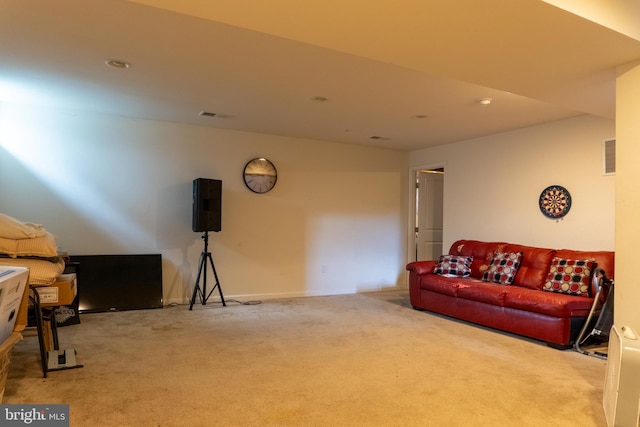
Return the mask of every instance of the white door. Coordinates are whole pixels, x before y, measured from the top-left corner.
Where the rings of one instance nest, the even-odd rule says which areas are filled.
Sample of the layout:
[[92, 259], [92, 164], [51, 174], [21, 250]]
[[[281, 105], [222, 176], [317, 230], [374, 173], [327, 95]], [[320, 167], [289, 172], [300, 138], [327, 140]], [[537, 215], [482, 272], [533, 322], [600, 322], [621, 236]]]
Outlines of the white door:
[[431, 260], [436, 259], [443, 254], [443, 207], [444, 173], [441, 169], [436, 171], [417, 171], [416, 212], [416, 260]]

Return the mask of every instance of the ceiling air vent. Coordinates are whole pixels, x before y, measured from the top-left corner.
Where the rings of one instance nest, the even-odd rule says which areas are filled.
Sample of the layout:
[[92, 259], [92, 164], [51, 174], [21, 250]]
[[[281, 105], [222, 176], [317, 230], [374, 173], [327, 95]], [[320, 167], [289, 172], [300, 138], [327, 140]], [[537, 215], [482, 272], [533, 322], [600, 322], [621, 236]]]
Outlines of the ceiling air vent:
[[201, 111], [198, 116], [210, 117], [214, 117], [217, 119], [229, 119], [234, 117], [233, 115], [222, 113], [217, 113], [205, 111]]
[[212, 112], [202, 111], [198, 114], [201, 116], [211, 117], [215, 117], [217, 114]]
[[604, 140], [604, 175], [610, 175], [615, 174], [616, 168], [615, 158], [616, 156], [616, 139]]

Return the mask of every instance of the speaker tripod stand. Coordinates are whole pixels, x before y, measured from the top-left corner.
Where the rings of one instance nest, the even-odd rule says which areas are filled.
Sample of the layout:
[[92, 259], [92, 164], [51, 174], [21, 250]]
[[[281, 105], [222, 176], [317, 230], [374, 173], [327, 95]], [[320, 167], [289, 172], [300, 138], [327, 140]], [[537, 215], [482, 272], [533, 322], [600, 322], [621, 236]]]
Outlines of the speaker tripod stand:
[[[217, 287], [223, 306], [226, 306], [220, 283], [217, 274], [211, 254], [208, 249], [208, 231], [205, 231], [202, 237], [204, 241], [204, 248], [200, 256], [199, 267], [190, 304], [189, 310], [192, 310], [193, 305], [195, 304], [196, 296], [199, 296], [202, 305], [206, 305], [207, 301]], [[212, 269], [216, 282], [207, 295], [207, 261], [208, 261]], [[203, 279], [202, 284], [202, 289], [200, 286], [201, 277]]]

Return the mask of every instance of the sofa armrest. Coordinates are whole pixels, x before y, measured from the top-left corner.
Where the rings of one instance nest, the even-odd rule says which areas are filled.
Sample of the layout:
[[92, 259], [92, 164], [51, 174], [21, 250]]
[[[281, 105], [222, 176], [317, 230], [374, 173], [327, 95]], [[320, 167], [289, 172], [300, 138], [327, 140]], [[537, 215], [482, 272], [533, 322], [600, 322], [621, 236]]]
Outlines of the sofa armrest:
[[409, 263], [406, 267], [406, 270], [414, 272], [418, 275], [428, 274], [432, 273], [435, 266], [437, 262], [435, 261], [418, 261]]

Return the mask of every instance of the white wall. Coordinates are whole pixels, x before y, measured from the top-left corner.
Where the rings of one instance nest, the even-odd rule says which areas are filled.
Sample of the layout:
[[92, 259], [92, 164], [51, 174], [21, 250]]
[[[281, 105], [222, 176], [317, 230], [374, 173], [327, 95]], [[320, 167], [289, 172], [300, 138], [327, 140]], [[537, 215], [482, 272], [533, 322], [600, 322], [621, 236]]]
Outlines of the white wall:
[[640, 333], [640, 311], [637, 306], [640, 299], [640, 290], [636, 268], [640, 238], [639, 214], [640, 208], [640, 188], [637, 183], [640, 172], [640, 147], [638, 143], [640, 136], [638, 113], [640, 106], [640, 61], [619, 68], [616, 86], [616, 130], [618, 137], [616, 148], [617, 152], [616, 195], [616, 283], [614, 321], [617, 326], [628, 325], [634, 327]]
[[[595, 250], [614, 250], [615, 200], [615, 176], [603, 176], [603, 140], [616, 137], [614, 121], [588, 116], [575, 118], [443, 146], [412, 152], [410, 163], [412, 168], [424, 165], [445, 164], [444, 205], [444, 247], [446, 252], [455, 240], [463, 238], [490, 241], [504, 241], [543, 247]], [[538, 207], [538, 196], [548, 185], [563, 185], [572, 195], [572, 209], [563, 219], [555, 220], [543, 216]]]
[[[394, 151], [177, 124], [4, 104], [0, 106], [0, 211], [22, 220], [40, 223], [56, 235], [58, 244], [71, 254], [114, 254], [161, 253], [163, 257], [164, 303], [185, 302], [190, 298], [203, 245], [200, 233], [191, 232], [192, 180], [199, 177], [223, 180], [222, 232], [210, 234], [210, 247], [226, 298], [321, 295], [373, 290], [403, 284], [407, 225], [406, 194], [407, 154]], [[275, 189], [264, 195], [252, 194], [242, 183], [242, 169], [249, 159], [264, 156], [273, 161], [280, 175]]]
[[[225, 296], [260, 298], [345, 293], [405, 285], [404, 263], [409, 259], [411, 216], [407, 207], [412, 202], [408, 169], [445, 164], [445, 249], [458, 238], [507, 241], [538, 246], [614, 250], [614, 177], [602, 175], [602, 140], [615, 137], [614, 121], [586, 116], [404, 154], [393, 151], [160, 122], [134, 120], [86, 113], [31, 108], [0, 104], [0, 211], [21, 219], [41, 223], [57, 236], [59, 245], [72, 254], [162, 253], [165, 303], [186, 301], [190, 297], [202, 244], [200, 233], [191, 232], [192, 179], [199, 177], [223, 180], [223, 231], [211, 234], [210, 244]], [[277, 188], [264, 195], [254, 194], [244, 187], [240, 171], [248, 160], [261, 155], [272, 159], [279, 171]], [[573, 207], [563, 220], [548, 219], [540, 213], [537, 203], [540, 192], [552, 183], [565, 186], [572, 193]]]

